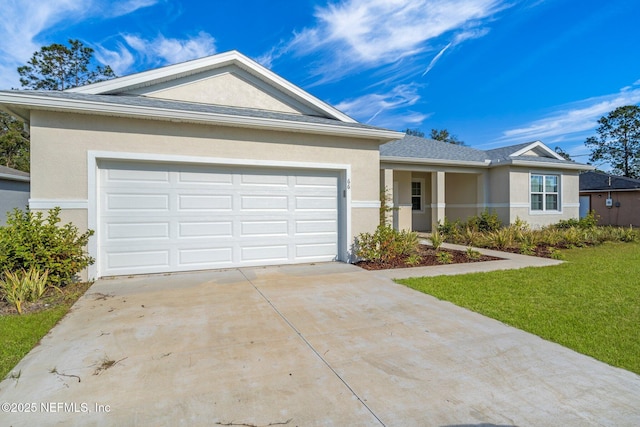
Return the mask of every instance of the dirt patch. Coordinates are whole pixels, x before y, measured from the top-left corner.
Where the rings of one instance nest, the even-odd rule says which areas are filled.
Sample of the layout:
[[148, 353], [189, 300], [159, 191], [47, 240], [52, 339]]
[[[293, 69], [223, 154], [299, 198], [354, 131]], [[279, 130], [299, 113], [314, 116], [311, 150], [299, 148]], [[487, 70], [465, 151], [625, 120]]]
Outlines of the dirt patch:
[[[431, 266], [451, 264], [482, 262], [498, 260], [502, 260], [503, 258], [485, 255], [470, 256], [466, 251], [461, 251], [441, 248], [436, 250], [432, 247], [424, 245], [420, 245], [418, 251], [420, 259], [418, 263], [408, 264], [409, 258], [407, 257], [394, 260], [396, 261], [383, 263], [382, 262], [362, 261], [356, 263], [357, 266], [367, 270], [375, 270]], [[450, 262], [446, 263], [442, 262], [439, 253], [446, 253], [450, 254]]]

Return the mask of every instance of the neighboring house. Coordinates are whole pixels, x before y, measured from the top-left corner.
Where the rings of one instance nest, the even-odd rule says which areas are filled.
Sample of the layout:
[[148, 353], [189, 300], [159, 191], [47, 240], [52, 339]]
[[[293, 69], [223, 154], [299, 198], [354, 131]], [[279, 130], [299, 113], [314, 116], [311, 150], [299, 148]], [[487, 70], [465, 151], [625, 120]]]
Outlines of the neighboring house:
[[[427, 229], [446, 215], [461, 217], [489, 208], [496, 208], [506, 223], [518, 215], [537, 224], [578, 215], [577, 172], [585, 167], [562, 160], [541, 143], [529, 144], [518, 150], [483, 152], [469, 148], [449, 146], [430, 151], [429, 142], [407, 154], [389, 149], [413, 141], [402, 133], [361, 124], [237, 52], [233, 51], [60, 92], [32, 91], [0, 91], [0, 107], [28, 123], [31, 136], [31, 210], [43, 210], [60, 205], [62, 221], [71, 221], [81, 229], [95, 229], [87, 251], [97, 260], [87, 273], [92, 278], [104, 276], [352, 259], [352, 245], [357, 234], [374, 231], [379, 221], [381, 171], [383, 185], [396, 187], [396, 200], [400, 207], [397, 224], [401, 228]], [[529, 185], [539, 179], [547, 183], [530, 194]]]
[[630, 226], [640, 227], [640, 180], [590, 171], [580, 174], [580, 216], [584, 217], [590, 211], [594, 211], [599, 218], [599, 225]]
[[429, 231], [445, 220], [464, 220], [485, 210], [495, 211], [503, 223], [508, 224], [520, 218], [536, 228], [557, 222], [562, 219], [577, 218], [579, 213], [578, 184], [579, 172], [593, 167], [565, 160], [540, 141], [525, 143], [486, 151], [408, 135], [402, 139], [381, 145], [381, 188], [385, 188], [395, 207], [393, 222], [396, 228], [422, 231]]
[[8, 211], [9, 212], [16, 208], [23, 210], [27, 209], [30, 191], [30, 178], [28, 173], [0, 165], [0, 226], [5, 225]]

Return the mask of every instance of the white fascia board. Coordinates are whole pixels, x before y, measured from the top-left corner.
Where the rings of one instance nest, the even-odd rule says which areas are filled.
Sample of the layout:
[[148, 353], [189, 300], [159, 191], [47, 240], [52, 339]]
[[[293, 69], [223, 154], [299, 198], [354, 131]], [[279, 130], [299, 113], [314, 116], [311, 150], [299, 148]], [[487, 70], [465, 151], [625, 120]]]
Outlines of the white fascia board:
[[473, 161], [453, 160], [424, 158], [406, 157], [384, 156], [380, 156], [380, 161], [390, 163], [410, 163], [418, 165], [432, 165], [455, 166], [461, 166], [478, 167], [487, 168], [490, 164], [489, 159], [483, 162]]
[[107, 115], [123, 117], [206, 124], [212, 124], [226, 126], [289, 131], [326, 135], [368, 138], [386, 142], [401, 138], [404, 133], [388, 130], [351, 127], [320, 123], [291, 121], [269, 118], [229, 115], [217, 113], [185, 111], [160, 108], [116, 104], [82, 100], [44, 97], [24, 92], [5, 94], [0, 93], [0, 103], [18, 104], [27, 108], [85, 114]]
[[565, 160], [564, 158], [540, 141], [533, 142], [527, 146], [511, 154], [510, 157], [517, 157], [523, 154], [536, 148], [540, 148], [552, 157], [561, 160]]
[[576, 170], [581, 171], [594, 170], [595, 166], [591, 165], [576, 163], [548, 163], [515, 159], [514, 160], [501, 162], [495, 166], [501, 166], [509, 164], [516, 166], [524, 166], [536, 168], [541, 169], [553, 169]]
[[146, 86], [228, 65], [235, 64], [257, 77], [275, 86], [282, 91], [314, 109], [321, 111], [338, 120], [348, 123], [357, 123], [357, 121], [284, 79], [261, 65], [238, 52], [234, 50], [215, 55], [189, 61], [92, 84], [65, 90], [69, 92], [91, 94], [109, 94], [121, 92], [138, 87]]

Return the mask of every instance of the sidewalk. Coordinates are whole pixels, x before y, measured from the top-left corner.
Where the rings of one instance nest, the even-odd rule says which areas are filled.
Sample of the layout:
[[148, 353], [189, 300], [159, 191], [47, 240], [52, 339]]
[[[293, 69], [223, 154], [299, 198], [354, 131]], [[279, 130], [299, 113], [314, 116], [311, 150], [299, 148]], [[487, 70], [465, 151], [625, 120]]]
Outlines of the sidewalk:
[[[529, 267], [541, 267], [557, 265], [564, 261], [545, 258], [517, 254], [480, 248], [473, 248], [482, 254], [502, 258], [503, 260], [457, 264], [451, 264], [436, 266], [404, 268], [385, 270], [379, 270], [373, 271], [375, 274], [392, 279], [401, 279], [413, 277], [430, 277], [442, 275], [450, 275], [463, 274], [501, 270], [517, 269]], [[463, 251], [467, 250], [467, 246], [444, 243], [443, 248]], [[430, 241], [426, 239], [421, 239], [419, 243], [431, 245]]]

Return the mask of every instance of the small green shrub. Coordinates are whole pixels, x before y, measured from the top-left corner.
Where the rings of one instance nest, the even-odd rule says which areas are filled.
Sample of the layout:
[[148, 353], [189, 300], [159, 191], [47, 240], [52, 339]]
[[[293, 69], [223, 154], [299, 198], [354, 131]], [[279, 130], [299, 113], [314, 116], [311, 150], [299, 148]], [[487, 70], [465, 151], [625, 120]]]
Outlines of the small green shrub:
[[92, 229], [80, 235], [78, 228], [70, 223], [60, 226], [60, 207], [49, 210], [46, 220], [41, 212], [21, 211], [16, 209], [7, 217], [7, 225], [0, 228], [0, 271], [8, 270], [13, 271], [35, 268], [41, 271], [49, 271], [48, 278], [53, 285], [60, 286], [69, 283], [78, 272], [95, 261], [85, 253], [84, 248], [93, 233]]
[[421, 263], [422, 259], [419, 255], [415, 254], [411, 254], [413, 255], [408, 256], [405, 261], [407, 265], [414, 266], [415, 266]]
[[4, 299], [15, 306], [19, 314], [22, 314], [22, 307], [24, 302], [34, 302], [41, 298], [47, 288], [48, 276], [48, 271], [41, 272], [36, 267], [32, 267], [27, 271], [22, 269], [14, 273], [10, 271], [5, 270], [3, 274], [4, 278], [0, 282], [0, 290], [2, 290]]
[[444, 243], [445, 237], [443, 234], [442, 235], [438, 229], [431, 234], [430, 240], [432, 245], [434, 249], [438, 250], [442, 245]]
[[376, 262], [390, 262], [399, 258], [409, 256], [417, 253], [419, 243], [417, 233], [404, 230], [399, 232], [388, 225], [379, 225], [374, 233], [361, 233], [358, 237], [356, 243], [356, 254], [359, 258]]
[[554, 227], [561, 229], [573, 228], [588, 229], [596, 227], [598, 222], [599, 217], [596, 215], [595, 211], [591, 211], [583, 218], [577, 219], [573, 218], [566, 220], [560, 220]]
[[441, 264], [449, 264], [453, 262], [453, 257], [451, 253], [445, 251], [441, 251], [436, 254], [436, 256], [438, 260]]
[[488, 232], [495, 231], [499, 230], [502, 226], [502, 224], [498, 217], [496, 212], [491, 213], [490, 214], [488, 210], [484, 210], [479, 216], [474, 216], [468, 219], [467, 224], [469, 227], [477, 231], [484, 232]]
[[466, 257], [472, 260], [476, 260], [480, 258], [481, 257], [481, 253], [471, 247], [468, 247], [466, 250]]

